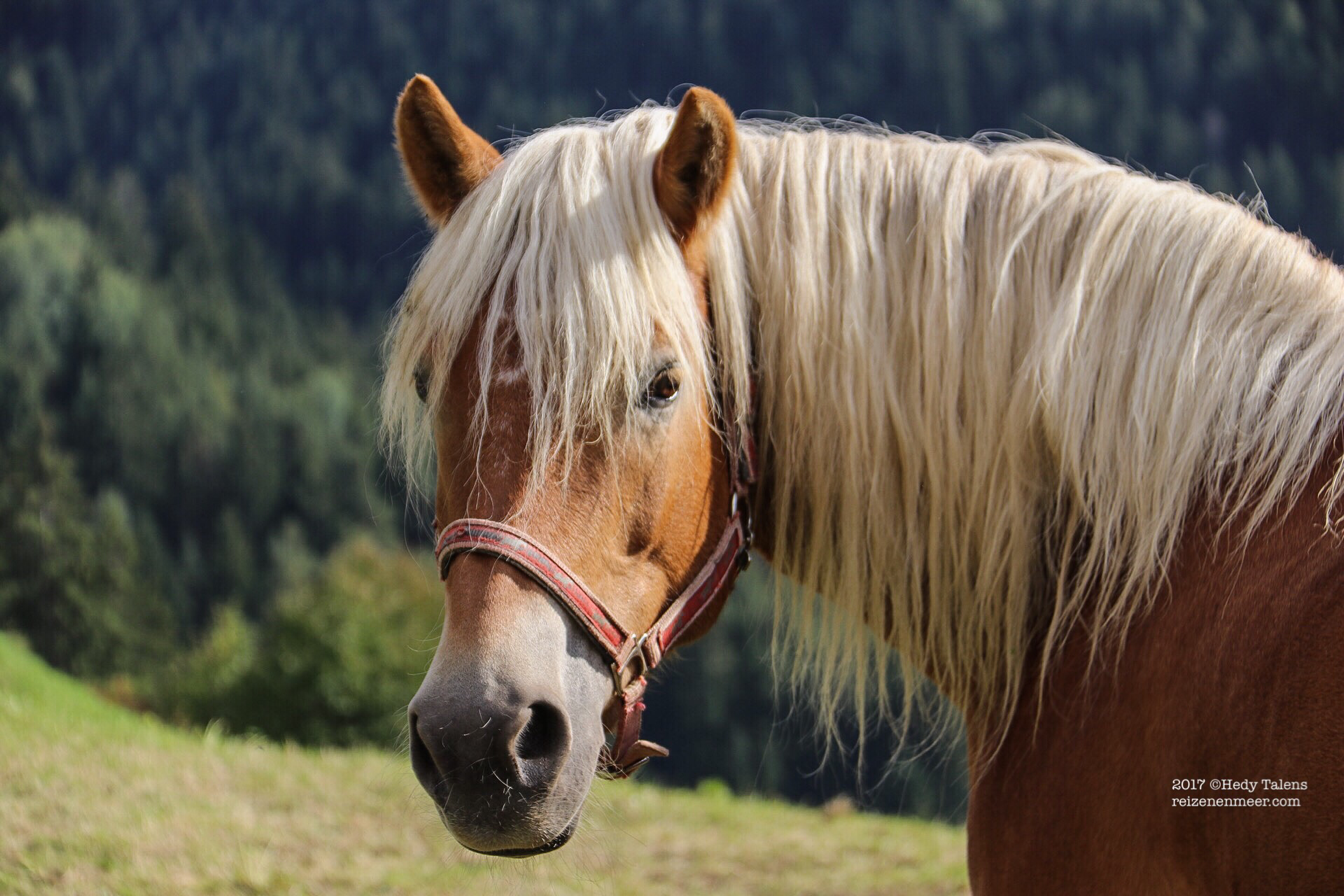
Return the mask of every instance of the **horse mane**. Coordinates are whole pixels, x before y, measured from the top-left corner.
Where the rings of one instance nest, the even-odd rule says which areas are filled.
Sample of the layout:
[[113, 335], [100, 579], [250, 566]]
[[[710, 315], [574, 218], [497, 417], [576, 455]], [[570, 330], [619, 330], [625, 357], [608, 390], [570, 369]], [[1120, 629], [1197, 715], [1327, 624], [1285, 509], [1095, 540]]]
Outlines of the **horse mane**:
[[[533, 395], [534, 469], [569, 453], [576, 433], [616, 436], [658, 333], [671, 342], [703, 388], [713, 381], [737, 409], [755, 379], [763, 463], [773, 488], [771, 560], [784, 577], [778, 644], [830, 726], [849, 696], [885, 702], [889, 643], [906, 669], [928, 675], [954, 702], [1007, 722], [1030, 675], [1041, 675], [1068, 635], [1081, 625], [1093, 649], [1122, 634], [1150, 602], [1191, 510], [1209, 500], [1247, 535], [1301, 493], [1344, 423], [1344, 276], [1302, 240], [1184, 182], [1157, 180], [1056, 141], [944, 140], [865, 127], [739, 123], [739, 170], [724, 213], [704, 237], [715, 339], [712, 351], [694, 308], [681, 257], [657, 208], [649, 172], [674, 110], [647, 105], [608, 119], [565, 124], [515, 143], [498, 172], [468, 197], [418, 265], [389, 335], [383, 401], [385, 439], [410, 472], [424, 455], [429, 423], [409, 386], [424, 357], [451, 358], [483, 312], [481, 377], [488, 377], [496, 323], [512, 321]], [[430, 370], [431, 407], [446, 385], [446, 363]], [[1333, 509], [1344, 489], [1338, 473], [1321, 497]]]

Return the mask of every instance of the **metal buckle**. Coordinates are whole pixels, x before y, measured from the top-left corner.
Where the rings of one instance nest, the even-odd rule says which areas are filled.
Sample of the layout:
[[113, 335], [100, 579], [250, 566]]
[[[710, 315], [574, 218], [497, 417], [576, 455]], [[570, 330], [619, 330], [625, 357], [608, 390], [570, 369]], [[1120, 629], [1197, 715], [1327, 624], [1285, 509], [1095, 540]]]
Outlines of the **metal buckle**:
[[643, 649], [651, 633], [645, 632], [639, 636], [632, 651], [623, 664], [619, 665], [614, 661], [609, 664], [612, 675], [615, 692], [619, 694], [625, 691], [627, 686], [624, 681], [623, 675], [637, 656], [640, 663], [640, 672], [630, 678], [632, 682], [646, 674], [649, 668]]
[[617, 780], [631, 777], [635, 771], [644, 766], [652, 757], [646, 756], [627, 764], [616, 766], [617, 770]]
[[600, 756], [600, 765], [598, 769], [598, 774], [608, 780], [623, 780], [631, 777], [634, 772], [646, 764], [653, 756], [645, 756], [623, 765], [618, 763], [608, 746], [604, 744]]

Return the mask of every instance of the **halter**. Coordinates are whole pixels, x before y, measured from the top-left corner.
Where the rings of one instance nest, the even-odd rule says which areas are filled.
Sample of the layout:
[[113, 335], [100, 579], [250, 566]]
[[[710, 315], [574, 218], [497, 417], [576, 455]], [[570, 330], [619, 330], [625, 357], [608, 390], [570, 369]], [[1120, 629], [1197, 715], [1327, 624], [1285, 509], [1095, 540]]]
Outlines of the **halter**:
[[625, 778], [651, 757], [669, 755], [665, 747], [639, 738], [648, 672], [653, 669], [706, 610], [726, 600], [738, 573], [748, 566], [753, 535], [749, 491], [756, 478], [756, 448], [750, 425], [740, 434], [731, 414], [723, 430], [733, 476], [733, 490], [727, 523], [715, 549], [687, 587], [670, 602], [648, 630], [636, 635], [627, 631], [601, 601], [565, 564], [525, 532], [495, 521], [465, 517], [451, 523], [438, 535], [435, 551], [441, 577], [445, 582], [453, 559], [464, 553], [481, 553], [505, 561], [536, 582], [573, 617], [608, 661], [620, 712], [603, 770], [612, 777]]

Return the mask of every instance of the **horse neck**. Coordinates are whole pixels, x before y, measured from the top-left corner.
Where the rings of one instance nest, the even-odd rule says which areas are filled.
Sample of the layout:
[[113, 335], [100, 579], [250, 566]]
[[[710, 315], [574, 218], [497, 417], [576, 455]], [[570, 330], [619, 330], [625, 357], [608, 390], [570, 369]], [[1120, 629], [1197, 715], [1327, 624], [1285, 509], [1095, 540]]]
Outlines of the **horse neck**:
[[1147, 586], [1165, 567], [1193, 495], [1226, 473], [1228, 511], [1258, 514], [1303, 484], [1329, 442], [1319, 431], [1339, 424], [1344, 364], [1344, 286], [1337, 268], [1313, 258], [1301, 241], [1258, 223], [1234, 205], [1102, 164], [1067, 146], [1031, 144], [988, 153], [973, 145], [856, 134], [788, 132], [744, 135], [740, 188], [710, 262], [719, 302], [736, 314], [750, 307], [759, 385], [758, 424], [763, 461], [761, 545], [782, 572], [838, 609], [830, 633], [806, 630], [799, 640], [838, 657], [873, 628], [958, 702], [1013, 706], [1031, 655], [1045, 665], [1060, 640], [1084, 617], [1095, 638], [1127, 626], [1146, 603]]

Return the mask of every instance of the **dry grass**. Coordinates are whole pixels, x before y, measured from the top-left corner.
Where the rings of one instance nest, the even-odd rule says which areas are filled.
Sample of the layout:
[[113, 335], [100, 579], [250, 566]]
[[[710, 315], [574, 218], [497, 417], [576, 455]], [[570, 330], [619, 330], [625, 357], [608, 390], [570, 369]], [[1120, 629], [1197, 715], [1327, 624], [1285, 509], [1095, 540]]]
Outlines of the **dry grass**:
[[79, 685], [50, 671], [7, 636], [0, 635], [0, 892], [8, 894], [336, 894], [601, 893], [679, 894], [870, 893], [945, 894], [965, 892], [964, 833], [955, 827], [852, 813], [830, 814], [762, 800], [735, 798], [715, 787], [692, 793], [630, 783], [600, 784], [587, 810], [586, 826], [570, 845], [550, 856], [520, 862], [482, 858], [459, 849], [443, 830], [399, 755], [368, 750], [309, 750], [174, 729], [105, 703]]

